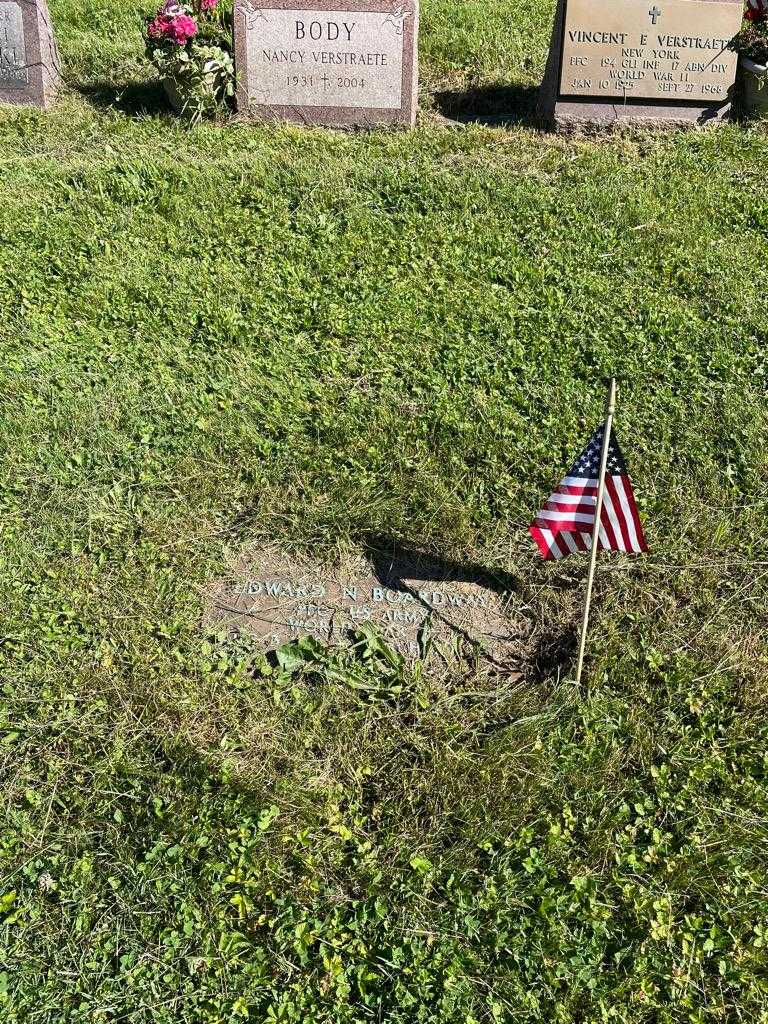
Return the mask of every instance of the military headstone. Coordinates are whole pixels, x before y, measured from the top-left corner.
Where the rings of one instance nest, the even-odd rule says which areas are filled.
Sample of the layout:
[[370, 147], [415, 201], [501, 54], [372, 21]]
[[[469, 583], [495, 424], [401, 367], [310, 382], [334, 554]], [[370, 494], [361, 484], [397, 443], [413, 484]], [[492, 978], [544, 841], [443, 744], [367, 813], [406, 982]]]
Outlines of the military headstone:
[[730, 114], [737, 68], [737, 54], [728, 47], [742, 25], [743, 0], [559, 0], [548, 65], [540, 96], [539, 114], [564, 129], [626, 121], [675, 126], [721, 121]]
[[496, 667], [508, 668], [519, 660], [521, 639], [526, 627], [518, 620], [511, 596], [497, 579], [475, 572], [465, 572], [419, 555], [396, 553], [375, 565], [365, 556], [353, 556], [334, 568], [268, 547], [245, 554], [234, 566], [228, 577], [212, 585], [206, 595], [205, 624], [214, 630], [227, 630], [255, 638], [263, 652], [270, 652], [302, 637], [312, 637], [327, 645], [347, 643], [364, 625], [372, 625], [380, 636], [408, 660], [423, 656], [427, 646], [445, 661], [466, 656], [480, 657]]
[[416, 116], [418, 77], [418, 0], [236, 0], [234, 21], [238, 111], [257, 120], [281, 120], [328, 126], [413, 125]]

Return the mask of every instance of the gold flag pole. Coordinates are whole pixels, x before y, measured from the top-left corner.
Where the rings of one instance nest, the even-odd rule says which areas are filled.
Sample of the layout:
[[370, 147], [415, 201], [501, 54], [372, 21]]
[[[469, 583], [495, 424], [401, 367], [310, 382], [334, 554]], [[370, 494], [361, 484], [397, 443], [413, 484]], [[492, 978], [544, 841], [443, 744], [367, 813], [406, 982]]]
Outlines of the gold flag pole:
[[599, 549], [602, 511], [604, 502], [606, 473], [612, 430], [613, 418], [615, 413], [617, 389], [616, 379], [612, 378], [610, 384], [606, 412], [605, 428], [601, 456], [598, 490], [595, 512], [595, 521], [591, 552], [589, 574], [582, 623], [576, 680], [577, 686], [581, 684], [584, 662], [598, 549]]

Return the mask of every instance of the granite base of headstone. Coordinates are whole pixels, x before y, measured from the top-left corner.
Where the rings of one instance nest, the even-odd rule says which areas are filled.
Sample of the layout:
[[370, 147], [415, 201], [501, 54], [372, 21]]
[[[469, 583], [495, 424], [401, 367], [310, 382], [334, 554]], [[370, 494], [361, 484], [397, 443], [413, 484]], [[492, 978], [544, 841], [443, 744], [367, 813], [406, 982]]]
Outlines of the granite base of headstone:
[[285, 121], [331, 127], [365, 127], [413, 125], [417, 114], [419, 0], [235, 0], [234, 23], [238, 110], [245, 116], [262, 121]]
[[699, 126], [718, 122], [730, 117], [735, 88], [738, 55], [728, 47], [742, 24], [743, 0], [559, 0], [546, 72], [539, 99], [538, 118], [561, 130], [579, 130], [610, 126], [623, 122], [662, 127]]
[[54, 32], [46, 0], [0, 0], [0, 104], [6, 104], [47, 108], [54, 102], [61, 84], [61, 65]]

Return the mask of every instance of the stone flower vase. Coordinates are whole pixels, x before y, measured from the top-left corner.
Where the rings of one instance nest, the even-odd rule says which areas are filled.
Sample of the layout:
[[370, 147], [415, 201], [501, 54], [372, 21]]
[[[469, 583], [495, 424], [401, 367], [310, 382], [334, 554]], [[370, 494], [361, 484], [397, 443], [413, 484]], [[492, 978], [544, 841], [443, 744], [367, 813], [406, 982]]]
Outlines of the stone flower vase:
[[762, 117], [768, 117], [768, 65], [758, 64], [743, 56], [741, 60], [743, 84], [743, 99], [745, 112], [756, 114]]
[[174, 77], [169, 76], [162, 79], [165, 93], [176, 114], [186, 120], [193, 122], [200, 120], [204, 116], [209, 116], [216, 113], [217, 107], [214, 89], [207, 89], [203, 94], [190, 97], [184, 90], [184, 84]]
[[183, 114], [185, 105], [185, 100], [179, 88], [175, 79], [170, 77], [163, 78], [163, 85], [165, 93], [174, 111], [179, 115]]
[[[164, 90], [171, 105], [179, 116], [195, 123], [203, 117], [214, 116], [222, 110], [226, 103], [226, 98], [231, 95], [231, 80], [234, 74], [230, 59], [222, 51], [209, 48], [196, 54], [193, 60], [185, 60], [165, 69], [162, 79]], [[221, 63], [224, 58], [229, 63]]]

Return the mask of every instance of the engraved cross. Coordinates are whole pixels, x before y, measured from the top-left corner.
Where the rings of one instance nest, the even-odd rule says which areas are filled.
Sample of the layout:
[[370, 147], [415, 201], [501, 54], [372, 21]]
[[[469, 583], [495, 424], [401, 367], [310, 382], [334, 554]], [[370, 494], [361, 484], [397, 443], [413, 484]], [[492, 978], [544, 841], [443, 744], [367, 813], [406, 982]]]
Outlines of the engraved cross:
[[648, 13], [652, 20], [653, 25], [656, 26], [658, 19], [662, 15], [662, 11], [655, 5]]

